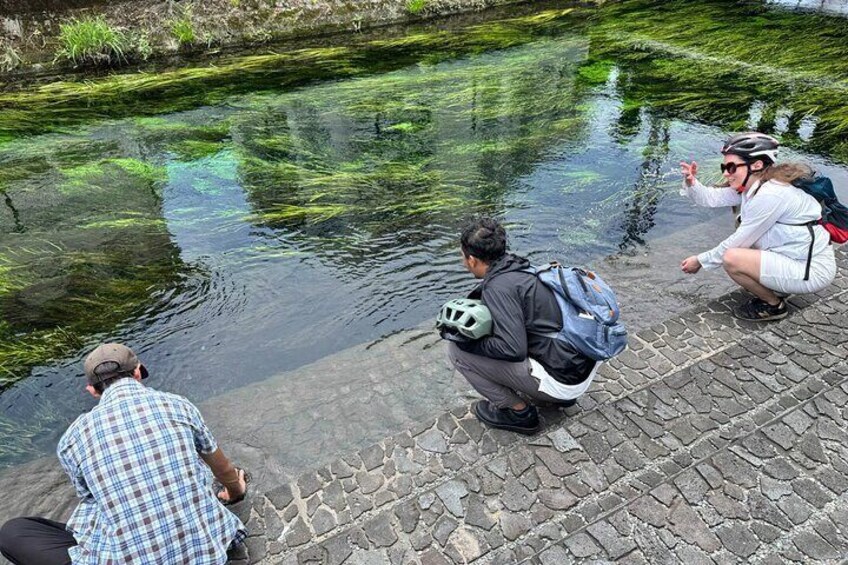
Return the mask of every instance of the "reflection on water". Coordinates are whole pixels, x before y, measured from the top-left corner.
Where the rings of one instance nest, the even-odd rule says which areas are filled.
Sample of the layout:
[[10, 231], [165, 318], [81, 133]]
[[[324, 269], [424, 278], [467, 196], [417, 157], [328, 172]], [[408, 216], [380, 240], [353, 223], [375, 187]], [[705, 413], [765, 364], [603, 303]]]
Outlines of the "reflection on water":
[[[655, 21], [647, 29], [641, 20], [665, 16], [638, 4], [585, 13], [561, 10], [457, 31], [453, 43], [440, 33], [309, 55], [316, 64], [298, 79], [261, 65], [255, 90], [233, 77], [203, 92], [163, 92], [150, 100], [112, 93], [114, 105], [93, 101], [77, 116], [60, 100], [45, 111], [34, 94], [31, 107], [47, 112], [39, 123], [19, 100], [17, 129], [6, 119], [0, 145], [0, 384], [0, 464], [8, 464], [52, 448], [59, 432], [91, 402], [82, 395], [78, 366], [83, 352], [99, 339], [123, 339], [137, 347], [153, 373], [151, 384], [200, 400], [427, 320], [445, 299], [463, 291], [470, 283], [457, 258], [456, 235], [463, 219], [479, 212], [506, 218], [513, 248], [541, 261], [555, 256], [577, 263], [602, 254], [642, 252], [647, 241], [710, 216], [683, 204], [677, 193], [676, 161], [693, 157], [711, 162], [725, 131], [752, 127], [781, 134], [788, 144], [842, 179], [846, 171], [821, 157], [847, 162], [837, 95], [847, 80], [797, 84], [777, 67], [757, 74], [730, 57], [702, 57], [686, 37], [672, 32], [667, 40], [644, 35], [664, 28]], [[780, 13], [781, 23], [803, 25], [806, 13]], [[825, 20], [829, 33], [845, 29], [841, 21]], [[722, 18], [710, 20], [714, 34], [722, 34]], [[274, 64], [291, 64], [279, 55]]]

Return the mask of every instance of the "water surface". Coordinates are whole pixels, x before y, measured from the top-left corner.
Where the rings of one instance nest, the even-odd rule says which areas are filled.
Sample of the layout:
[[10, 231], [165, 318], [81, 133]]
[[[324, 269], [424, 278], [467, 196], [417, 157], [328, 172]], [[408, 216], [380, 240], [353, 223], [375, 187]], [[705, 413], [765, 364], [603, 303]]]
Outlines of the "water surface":
[[[482, 212], [500, 217], [509, 225], [511, 247], [539, 262], [554, 257], [578, 264], [614, 254], [652, 254], [650, 243], [715, 217], [678, 197], [677, 161], [692, 158], [701, 160], [706, 180], [718, 179], [716, 151], [727, 132], [753, 128], [781, 136], [788, 156], [806, 159], [848, 186], [845, 95], [848, 85], [848, 28], [843, 18], [747, 4], [731, 15], [721, 3], [663, 3], [664, 9], [630, 2], [591, 11], [551, 5], [533, 15], [447, 30], [430, 27], [404, 37], [337, 47], [228, 60], [213, 68], [152, 75], [129, 75], [85, 85], [67, 84], [0, 96], [0, 383], [0, 465], [10, 465], [52, 450], [66, 425], [93, 402], [81, 392], [80, 360], [89, 347], [104, 339], [126, 341], [136, 348], [152, 371], [151, 385], [201, 401], [422, 323], [446, 300], [469, 288], [457, 251], [457, 233], [465, 218]], [[783, 53], [739, 47], [737, 37], [760, 25], [759, 39]], [[824, 37], [817, 45], [789, 30], [812, 26]], [[693, 254], [715, 242], [693, 241]], [[734, 44], [730, 53], [715, 46]]]

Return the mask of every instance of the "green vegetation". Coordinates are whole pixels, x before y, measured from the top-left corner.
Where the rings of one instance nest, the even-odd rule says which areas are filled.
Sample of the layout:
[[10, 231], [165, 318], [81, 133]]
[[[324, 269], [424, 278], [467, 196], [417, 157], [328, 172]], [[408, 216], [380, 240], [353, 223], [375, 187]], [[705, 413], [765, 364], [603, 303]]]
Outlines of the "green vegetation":
[[197, 37], [191, 17], [191, 13], [187, 8], [180, 17], [169, 22], [169, 30], [172, 36], [182, 45], [192, 45], [197, 39]]
[[428, 0], [407, 0], [406, 7], [407, 10], [410, 14], [417, 15], [424, 11], [428, 4]]
[[93, 18], [75, 19], [60, 25], [60, 33], [59, 37], [60, 47], [57, 53], [57, 58], [67, 59], [78, 65], [111, 65], [127, 59], [126, 55], [130, 48], [130, 42], [127, 36], [121, 31], [112, 27], [102, 15]]
[[20, 55], [14, 47], [0, 40], [0, 72], [8, 72], [17, 68], [22, 62]]

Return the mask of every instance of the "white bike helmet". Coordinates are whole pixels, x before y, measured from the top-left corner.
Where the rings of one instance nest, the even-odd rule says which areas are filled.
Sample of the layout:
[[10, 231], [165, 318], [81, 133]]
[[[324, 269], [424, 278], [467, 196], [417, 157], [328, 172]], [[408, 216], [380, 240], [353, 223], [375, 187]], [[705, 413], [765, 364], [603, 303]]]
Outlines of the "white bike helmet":
[[473, 340], [490, 335], [493, 327], [491, 314], [488, 308], [480, 300], [461, 298], [449, 301], [441, 308], [436, 321], [436, 328], [444, 331], [447, 335], [457, 334]]
[[766, 166], [776, 162], [778, 153], [779, 143], [775, 138], [768, 135], [756, 132], [745, 132], [730, 137], [724, 144], [721, 150], [721, 154], [731, 154], [736, 155], [748, 162], [763, 158], [767, 159]]

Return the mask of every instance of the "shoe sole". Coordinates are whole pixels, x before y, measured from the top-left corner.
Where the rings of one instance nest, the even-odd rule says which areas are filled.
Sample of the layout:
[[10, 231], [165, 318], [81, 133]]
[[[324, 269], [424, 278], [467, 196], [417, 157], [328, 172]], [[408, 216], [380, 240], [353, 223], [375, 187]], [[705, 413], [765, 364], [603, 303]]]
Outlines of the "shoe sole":
[[541, 424], [532, 429], [523, 427], [508, 425], [510, 424], [503, 424], [492, 422], [482, 417], [479, 411], [479, 404], [475, 404], [474, 411], [477, 418], [483, 423], [492, 428], [501, 429], [525, 435], [535, 435], [541, 428]]

